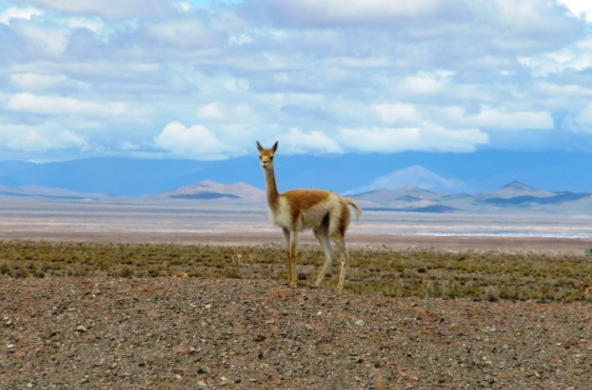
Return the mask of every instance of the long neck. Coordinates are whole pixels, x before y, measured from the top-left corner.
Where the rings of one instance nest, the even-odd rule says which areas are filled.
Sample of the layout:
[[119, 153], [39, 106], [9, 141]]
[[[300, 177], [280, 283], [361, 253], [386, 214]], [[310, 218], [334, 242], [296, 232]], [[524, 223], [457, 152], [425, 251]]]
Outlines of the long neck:
[[267, 198], [268, 204], [270, 208], [274, 208], [277, 204], [279, 199], [279, 195], [276, 184], [274, 172], [273, 168], [271, 169], [265, 169], [266, 190], [267, 194]]

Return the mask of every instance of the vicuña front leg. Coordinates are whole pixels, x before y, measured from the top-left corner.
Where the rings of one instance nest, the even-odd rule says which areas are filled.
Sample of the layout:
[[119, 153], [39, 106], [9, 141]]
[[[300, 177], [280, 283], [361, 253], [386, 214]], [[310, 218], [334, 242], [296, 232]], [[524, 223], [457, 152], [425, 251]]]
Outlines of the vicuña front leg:
[[290, 285], [291, 281], [291, 265], [290, 267], [291, 261], [291, 241], [290, 232], [288, 229], [284, 228], [282, 230], [285, 242], [285, 245], [286, 257], [288, 261], [287, 266], [287, 284]]
[[288, 258], [288, 284], [293, 287], [297, 287], [296, 263], [297, 253], [298, 239], [298, 235], [296, 231], [292, 230], [289, 234], [289, 245], [288, 249], [289, 253]]

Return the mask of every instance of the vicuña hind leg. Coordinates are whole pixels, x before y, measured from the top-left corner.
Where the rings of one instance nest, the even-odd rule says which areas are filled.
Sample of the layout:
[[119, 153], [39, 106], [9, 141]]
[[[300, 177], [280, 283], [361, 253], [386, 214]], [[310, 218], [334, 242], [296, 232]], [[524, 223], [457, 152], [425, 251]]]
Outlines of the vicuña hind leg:
[[314, 284], [315, 287], [318, 287], [322, 281], [326, 273], [330, 267], [332, 262], [331, 246], [329, 237], [326, 231], [318, 230], [320, 231], [315, 231], [315, 235], [319, 242], [322, 248], [325, 255], [325, 262]]
[[345, 244], [344, 239], [337, 239], [336, 242], [337, 252], [341, 261], [340, 266], [340, 271], [339, 280], [335, 291], [341, 292], [343, 287], [347, 266], [347, 261], [349, 257]]

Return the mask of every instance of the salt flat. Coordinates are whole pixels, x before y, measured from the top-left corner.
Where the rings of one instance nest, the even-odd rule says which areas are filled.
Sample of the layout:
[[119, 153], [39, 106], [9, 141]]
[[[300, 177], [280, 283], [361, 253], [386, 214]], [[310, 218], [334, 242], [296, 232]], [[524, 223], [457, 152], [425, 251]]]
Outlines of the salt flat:
[[[145, 199], [111, 199], [107, 201], [53, 201], [44, 199], [7, 197], [0, 200], [0, 239], [67, 240], [131, 242], [153, 242], [231, 244], [251, 244], [282, 243], [281, 233], [269, 221], [265, 204], [257, 205], [222, 200], [212, 201]], [[508, 215], [480, 215], [447, 213], [443, 214], [366, 211], [358, 224], [352, 221], [348, 235], [348, 245], [397, 247], [418, 246], [457, 249], [489, 249], [582, 251], [592, 248], [592, 215], [569, 216], [548, 214]], [[302, 239], [303, 244], [316, 242], [311, 233], [304, 233]]]

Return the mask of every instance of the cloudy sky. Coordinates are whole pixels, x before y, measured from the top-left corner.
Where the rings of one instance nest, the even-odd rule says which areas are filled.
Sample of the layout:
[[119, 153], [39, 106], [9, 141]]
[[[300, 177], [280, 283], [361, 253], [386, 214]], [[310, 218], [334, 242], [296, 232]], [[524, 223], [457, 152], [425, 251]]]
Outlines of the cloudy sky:
[[285, 153], [337, 154], [350, 153], [394, 153], [404, 151], [471, 153], [483, 150], [554, 150], [589, 151], [592, 147], [592, 2], [585, 0], [231, 0], [225, 1], [115, 0], [0, 0], [0, 160], [52, 161], [95, 156], [168, 157], [206, 160], [253, 154], [255, 139], [267, 145], [278, 138]]

